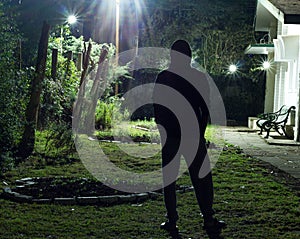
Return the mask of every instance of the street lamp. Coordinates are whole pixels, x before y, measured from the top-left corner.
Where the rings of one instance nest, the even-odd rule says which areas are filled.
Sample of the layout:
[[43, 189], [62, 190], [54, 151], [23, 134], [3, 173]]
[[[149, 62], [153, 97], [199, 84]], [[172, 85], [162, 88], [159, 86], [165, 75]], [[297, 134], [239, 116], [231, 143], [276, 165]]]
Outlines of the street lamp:
[[[116, 16], [116, 20], [115, 25], [116, 23], [115, 36], [115, 44], [116, 50], [115, 54], [116, 60], [116, 66], [118, 66], [118, 62], [120, 47], [120, 4], [121, 0], [115, 0]], [[135, 39], [136, 51], [136, 56], [138, 53], [138, 37], [137, 35]], [[115, 84], [115, 95], [117, 95], [119, 90], [119, 87], [117, 81]], [[136, 16], [136, 22], [137, 20], [137, 12], [135, 12]], [[135, 2], [137, 0], [133, 1]]]
[[[116, 31], [115, 35], [116, 39], [115, 38], [116, 46], [116, 55], [115, 53], [116, 59], [116, 66], [118, 66], [119, 49], [119, 33], [120, 11], [120, 0], [116, 0]], [[116, 81], [115, 88], [115, 95], [117, 95], [119, 90], [118, 88], [118, 84]]]
[[120, 0], [116, 0], [116, 35], [115, 33], [116, 37], [116, 55], [118, 55], [119, 49], [119, 34], [120, 18]]

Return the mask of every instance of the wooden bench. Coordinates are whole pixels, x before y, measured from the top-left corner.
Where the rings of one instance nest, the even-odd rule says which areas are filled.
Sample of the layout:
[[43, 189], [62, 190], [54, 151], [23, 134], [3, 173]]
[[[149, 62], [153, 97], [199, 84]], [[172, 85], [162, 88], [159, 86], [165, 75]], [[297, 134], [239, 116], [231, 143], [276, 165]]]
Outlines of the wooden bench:
[[289, 115], [292, 110], [295, 110], [295, 106], [288, 107], [284, 105], [278, 111], [270, 113], [266, 113], [259, 115], [259, 119], [256, 123], [260, 130], [259, 134], [262, 134], [263, 130], [267, 132], [267, 135], [264, 137], [268, 139], [271, 129], [273, 129], [281, 135], [285, 135], [288, 139], [289, 137], [286, 132], [285, 127], [288, 120]]

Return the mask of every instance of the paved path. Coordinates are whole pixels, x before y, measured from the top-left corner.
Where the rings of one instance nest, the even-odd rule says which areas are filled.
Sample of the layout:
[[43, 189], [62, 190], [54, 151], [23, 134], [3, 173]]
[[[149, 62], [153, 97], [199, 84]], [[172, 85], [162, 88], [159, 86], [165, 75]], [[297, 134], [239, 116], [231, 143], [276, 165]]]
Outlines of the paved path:
[[283, 171], [289, 174], [296, 179], [300, 179], [300, 143], [297, 143], [291, 140], [286, 140], [274, 139], [270, 138], [267, 142], [263, 137], [259, 136], [257, 132], [245, 127], [225, 127], [225, 139], [229, 144], [237, 145], [242, 148], [245, 153], [250, 155], [261, 160], [269, 163]]

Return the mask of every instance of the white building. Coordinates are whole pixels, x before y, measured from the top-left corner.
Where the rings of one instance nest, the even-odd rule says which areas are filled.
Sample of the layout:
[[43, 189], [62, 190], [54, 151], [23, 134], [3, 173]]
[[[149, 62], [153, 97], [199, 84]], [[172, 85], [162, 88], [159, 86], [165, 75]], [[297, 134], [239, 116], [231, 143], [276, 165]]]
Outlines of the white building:
[[272, 112], [277, 110], [283, 105], [292, 106], [296, 107], [295, 115], [291, 115], [289, 124], [293, 126], [294, 134], [294, 140], [300, 141], [300, 60], [300, 0], [258, 0], [257, 5], [255, 21], [255, 31], [260, 32], [266, 32], [266, 36], [257, 44], [250, 45], [246, 50], [246, 54], [267, 54], [269, 62], [272, 64], [272, 69], [267, 72], [266, 81], [265, 104], [264, 103], [265, 112]]

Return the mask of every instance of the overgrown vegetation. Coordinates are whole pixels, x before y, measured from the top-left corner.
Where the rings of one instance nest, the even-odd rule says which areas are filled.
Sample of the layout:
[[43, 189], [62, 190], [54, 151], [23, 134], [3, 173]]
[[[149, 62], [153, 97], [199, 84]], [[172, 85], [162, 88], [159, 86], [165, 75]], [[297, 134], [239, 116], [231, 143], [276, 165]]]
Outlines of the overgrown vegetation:
[[[86, 75], [82, 76], [81, 66], [78, 64], [80, 55], [87, 51], [87, 46], [91, 47], [91, 51], [89, 55], [89, 60], [85, 74], [97, 71], [99, 58], [104, 47], [108, 53], [106, 57], [109, 59], [115, 54], [115, 47], [111, 44], [99, 44], [92, 41], [84, 42], [82, 37], [77, 38], [72, 36], [69, 25], [61, 26], [53, 27], [49, 40], [46, 68], [46, 74], [42, 82], [41, 100], [37, 116], [37, 130], [47, 132], [47, 142], [46, 146], [48, 151], [55, 149], [63, 156], [67, 154], [74, 153], [74, 142], [72, 134], [72, 116], [74, 104], [81, 82]], [[30, 83], [36, 74], [34, 67], [31, 67], [23, 69], [21, 55], [21, 45], [19, 43], [21, 37], [14, 22], [14, 10], [8, 11], [9, 4], [4, 6], [1, 2], [0, 9], [0, 26], [3, 33], [0, 39], [1, 47], [0, 58], [4, 60], [0, 62], [1, 74], [0, 84], [1, 88], [0, 95], [2, 100], [0, 103], [1, 108], [0, 117], [0, 141], [1, 145], [0, 158], [0, 175], [6, 170], [13, 166], [15, 162], [20, 160], [16, 160], [17, 147], [19, 152], [23, 152], [23, 144], [19, 147], [20, 140], [26, 122], [25, 117], [25, 112], [29, 99]], [[106, 89], [102, 94], [101, 102], [110, 96], [114, 82], [116, 82], [121, 75], [129, 76], [127, 66], [115, 66], [109, 68], [106, 77]], [[106, 112], [98, 111], [97, 117], [107, 118], [106, 115], [98, 115]], [[56, 65], [53, 57], [55, 51], [58, 53]], [[86, 85], [87, 90], [92, 87], [90, 80]], [[109, 122], [104, 122], [104, 127], [108, 127]], [[16, 47], [20, 45], [20, 49]]]

